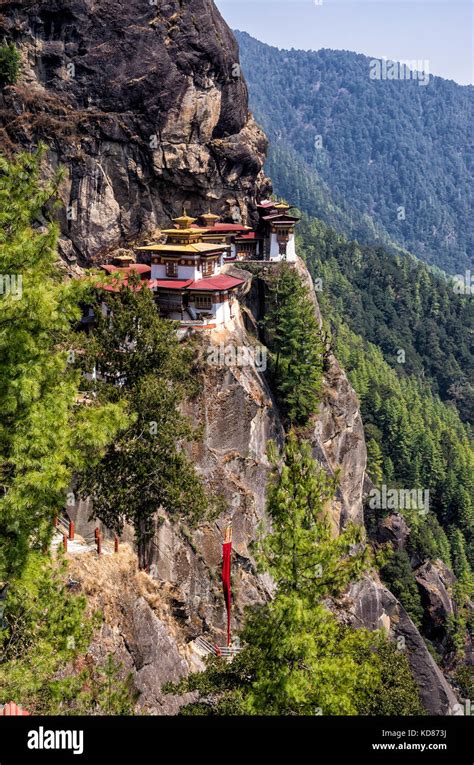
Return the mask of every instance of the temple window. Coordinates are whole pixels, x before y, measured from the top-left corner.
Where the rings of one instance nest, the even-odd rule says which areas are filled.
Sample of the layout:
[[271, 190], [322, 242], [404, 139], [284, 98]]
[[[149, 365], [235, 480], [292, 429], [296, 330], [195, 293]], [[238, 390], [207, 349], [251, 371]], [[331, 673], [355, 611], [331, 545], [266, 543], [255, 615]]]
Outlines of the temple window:
[[203, 309], [211, 309], [211, 296], [207, 295], [197, 295], [194, 299], [196, 308]]
[[177, 270], [178, 272], [177, 263], [174, 261], [168, 261], [166, 264], [166, 276], [169, 277], [173, 277], [177, 276]]
[[213, 274], [215, 270], [215, 266], [214, 261], [210, 261], [208, 262], [204, 262], [202, 272], [204, 277], [207, 277]]

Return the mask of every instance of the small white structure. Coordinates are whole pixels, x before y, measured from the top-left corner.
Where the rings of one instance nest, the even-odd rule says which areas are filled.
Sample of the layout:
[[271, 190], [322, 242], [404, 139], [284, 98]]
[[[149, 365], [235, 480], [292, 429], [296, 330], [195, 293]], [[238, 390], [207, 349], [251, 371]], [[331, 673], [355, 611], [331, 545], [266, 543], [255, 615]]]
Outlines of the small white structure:
[[276, 203], [269, 200], [258, 205], [260, 216], [260, 227], [263, 231], [264, 247], [264, 259], [274, 262], [288, 261], [289, 262], [295, 262], [297, 258], [295, 243], [295, 227], [299, 220], [299, 218], [289, 213], [290, 207], [287, 203], [282, 202]]

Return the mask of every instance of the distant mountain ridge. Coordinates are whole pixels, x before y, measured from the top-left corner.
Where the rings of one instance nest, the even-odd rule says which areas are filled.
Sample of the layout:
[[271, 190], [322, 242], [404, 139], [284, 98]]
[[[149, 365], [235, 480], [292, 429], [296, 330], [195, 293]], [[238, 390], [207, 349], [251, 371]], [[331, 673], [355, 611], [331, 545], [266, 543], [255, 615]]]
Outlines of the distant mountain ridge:
[[474, 88], [432, 76], [428, 84], [415, 80], [371, 80], [371, 58], [348, 51], [322, 50], [318, 51], [280, 50], [255, 40], [246, 33], [236, 32], [243, 67], [250, 93], [250, 106], [271, 141], [267, 169], [278, 193], [289, 196], [303, 211], [321, 218], [340, 231], [365, 243], [380, 243], [391, 249], [406, 249], [426, 262], [452, 274], [462, 273], [473, 266], [474, 223], [471, 214], [473, 174], [471, 126]]

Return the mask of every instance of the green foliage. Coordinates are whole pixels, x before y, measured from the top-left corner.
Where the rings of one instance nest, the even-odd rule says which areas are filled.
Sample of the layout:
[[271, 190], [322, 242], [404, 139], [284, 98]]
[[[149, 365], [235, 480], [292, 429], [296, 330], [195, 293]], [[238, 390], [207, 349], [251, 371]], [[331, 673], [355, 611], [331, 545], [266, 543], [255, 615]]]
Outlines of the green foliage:
[[380, 248], [364, 247], [339, 236], [320, 221], [304, 217], [299, 225], [300, 253], [306, 260], [311, 274], [323, 281], [323, 290], [318, 296], [325, 319], [336, 325], [342, 321], [351, 330], [380, 349], [386, 362], [403, 378], [414, 376], [429, 381], [433, 392], [456, 406], [463, 420], [472, 422], [474, 418], [474, 369], [471, 338], [474, 327], [474, 306], [469, 297], [455, 294], [451, 284], [431, 271], [423, 264], [408, 256], [395, 257]]
[[[98, 294], [94, 307], [97, 323], [92, 332], [81, 362], [85, 372], [96, 368], [98, 379], [90, 382], [98, 401], [109, 402], [125, 399], [130, 413], [130, 424], [111, 444], [101, 462], [80, 475], [78, 484], [80, 493], [93, 499], [95, 515], [109, 527], [120, 533], [126, 520], [133, 524], [138, 539], [140, 566], [147, 566], [147, 548], [154, 531], [154, 517], [160, 508], [173, 515], [181, 515], [194, 522], [203, 517], [209, 505], [204, 488], [183, 448], [183, 443], [192, 439], [194, 435], [187, 418], [182, 415], [179, 408], [186, 397], [195, 393], [196, 387], [192, 348], [179, 343], [173, 323], [160, 319], [150, 290], [122, 287], [118, 293]], [[101, 311], [101, 301], [106, 303], [108, 310], [107, 318]]]
[[104, 665], [95, 663], [89, 655], [85, 657], [93, 632], [101, 623], [101, 615], [86, 616], [86, 598], [69, 591], [67, 563], [62, 559], [53, 561], [47, 556], [37, 553], [31, 553], [21, 575], [9, 584], [3, 605], [0, 634], [0, 705], [13, 700], [35, 714], [132, 714], [135, 695], [130, 676], [122, 677], [121, 666], [109, 655]]
[[38, 553], [31, 553], [21, 576], [10, 583], [4, 603], [3, 621], [4, 627], [0, 634], [0, 704], [13, 699], [32, 711], [39, 711], [45, 708], [55, 673], [87, 648], [95, 622], [85, 618], [85, 597], [73, 595], [68, 592], [66, 580], [66, 562], [54, 564], [49, 558]]
[[452, 568], [451, 548], [448, 536], [433, 513], [428, 513], [426, 516], [415, 511], [410, 511], [404, 510], [403, 514], [407, 521], [410, 528], [410, 534], [407, 541], [407, 552], [415, 559], [420, 560], [435, 559], [440, 558], [448, 567]]
[[[382, 450], [378, 442], [373, 438], [368, 438], [367, 442], [367, 473], [375, 485], [381, 484], [383, 479], [383, 455]], [[368, 433], [366, 430], [366, 434], [368, 437]]]
[[381, 570], [381, 576], [388, 585], [391, 591], [400, 601], [413, 620], [416, 625], [420, 626], [423, 615], [423, 610], [420, 596], [407, 552], [404, 550], [396, 550], [391, 559]]
[[301, 592], [309, 602], [316, 602], [328, 595], [336, 594], [344, 590], [351, 580], [358, 578], [369, 564], [368, 552], [363, 545], [363, 527], [352, 525], [336, 536], [331, 526], [328, 513], [337, 485], [337, 479], [330, 478], [312, 457], [310, 443], [299, 441], [292, 430], [287, 437], [281, 470], [277, 470], [274, 483], [268, 490], [267, 508], [271, 519], [272, 531], [262, 535], [259, 545], [258, 559], [262, 568], [271, 574], [281, 593]]
[[53, 681], [49, 686], [51, 711], [48, 713], [74, 715], [112, 715], [121, 716], [133, 714], [135, 701], [138, 695], [133, 685], [131, 673], [123, 677], [123, 665], [115, 660], [112, 655], [108, 654], [105, 663], [101, 665], [94, 664], [88, 657], [82, 662], [85, 666], [77, 672], [59, 681]]
[[474, 697], [474, 666], [470, 665], [462, 665], [457, 668], [455, 675], [455, 680], [459, 687], [463, 698], [472, 700]]
[[258, 650], [261, 658], [247, 700], [249, 711], [254, 714], [357, 714], [359, 703], [367, 702], [379, 681], [378, 668], [372, 660], [359, 661], [359, 653], [363, 648], [368, 654], [376, 641], [376, 635], [365, 630], [342, 629], [332, 614], [324, 606], [311, 604], [304, 596], [294, 591], [287, 594], [280, 593], [270, 604], [250, 617], [243, 632], [242, 639]]
[[19, 73], [21, 58], [19, 53], [13, 43], [9, 43], [0, 45], [0, 87], [15, 84]]
[[453, 569], [460, 585], [466, 593], [467, 596], [472, 597], [474, 594], [472, 567], [469, 562], [467, 554], [466, 541], [464, 536], [459, 528], [451, 527], [449, 532], [451, 547], [453, 565]]
[[380, 684], [369, 697], [367, 704], [359, 706], [359, 714], [364, 715], [397, 716], [418, 715], [426, 714], [420, 700], [418, 689], [411, 673], [407, 656], [392, 643], [381, 638], [377, 646], [376, 659], [380, 667], [381, 677]]
[[[420, 87], [417, 81], [375, 80], [369, 78], [369, 57], [346, 51], [322, 50], [318, 51], [280, 50], [257, 41], [245, 33], [237, 33], [243, 69], [249, 86], [251, 109], [271, 140], [266, 170], [278, 191], [308, 214], [317, 216], [347, 235], [366, 243], [396, 243], [392, 249], [403, 248], [453, 274], [472, 268], [470, 260], [474, 239], [474, 226], [469, 206], [473, 178], [470, 164], [472, 89], [432, 76], [428, 87]], [[399, 207], [405, 207], [405, 216], [399, 216]]]
[[315, 308], [308, 291], [297, 272], [292, 266], [285, 264], [274, 271], [273, 278], [270, 282], [270, 304], [265, 323], [265, 328], [268, 334], [271, 353], [270, 375], [281, 405], [290, 423], [303, 426], [317, 410], [322, 385], [323, 349], [321, 334], [315, 314]]
[[116, 405], [88, 407], [86, 411], [75, 405], [80, 375], [68, 361], [69, 350], [77, 345], [70, 326], [79, 318], [80, 285], [62, 280], [56, 265], [57, 226], [47, 220], [40, 228], [36, 225], [41, 213], [51, 208], [59, 177], [46, 184], [39, 183], [41, 152], [37, 154], [20, 154], [11, 164], [0, 158], [0, 271], [2, 282], [0, 297], [0, 407], [2, 414], [0, 425], [0, 581], [18, 573], [25, 563], [30, 549], [41, 550], [47, 545], [52, 533], [52, 521], [64, 505], [64, 497], [74, 471], [99, 457], [106, 443], [124, 421], [123, 407]]
[[[339, 626], [329, 612], [320, 606], [308, 610], [296, 595], [279, 600], [272, 613], [255, 614], [254, 621], [243, 633], [250, 643], [231, 662], [215, 657], [208, 659], [204, 672], [193, 674], [176, 685], [168, 684], [163, 690], [169, 693], [198, 692], [199, 700], [184, 707], [181, 714], [221, 716], [250, 714], [275, 715], [423, 715], [424, 711], [406, 657], [383, 637], [363, 630], [353, 630]], [[265, 630], [266, 619], [271, 621]]]

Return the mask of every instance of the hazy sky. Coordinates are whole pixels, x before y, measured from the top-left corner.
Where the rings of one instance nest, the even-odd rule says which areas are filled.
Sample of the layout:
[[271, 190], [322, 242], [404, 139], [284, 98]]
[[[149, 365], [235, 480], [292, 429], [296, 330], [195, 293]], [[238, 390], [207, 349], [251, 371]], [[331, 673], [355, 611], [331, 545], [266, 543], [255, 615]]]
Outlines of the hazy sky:
[[397, 60], [428, 60], [430, 72], [463, 84], [473, 83], [473, 5], [469, 0], [214, 0], [231, 28], [245, 31], [264, 42], [282, 48], [318, 49], [323, 48], [342, 49], [354, 51], [378, 58], [384, 57]]

